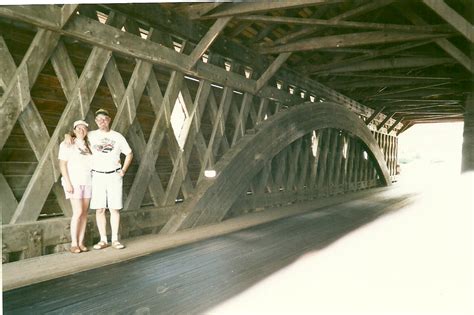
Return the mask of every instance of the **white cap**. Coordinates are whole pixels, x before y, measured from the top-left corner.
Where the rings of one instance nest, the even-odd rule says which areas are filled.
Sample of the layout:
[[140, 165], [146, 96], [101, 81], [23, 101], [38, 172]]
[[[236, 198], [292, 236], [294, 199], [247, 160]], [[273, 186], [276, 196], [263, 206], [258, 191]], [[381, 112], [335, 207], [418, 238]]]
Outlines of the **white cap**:
[[74, 122], [73, 125], [73, 129], [77, 127], [75, 126], [81, 125], [81, 124], [86, 126], [87, 127], [88, 127], [88, 123], [83, 120], [78, 120]]

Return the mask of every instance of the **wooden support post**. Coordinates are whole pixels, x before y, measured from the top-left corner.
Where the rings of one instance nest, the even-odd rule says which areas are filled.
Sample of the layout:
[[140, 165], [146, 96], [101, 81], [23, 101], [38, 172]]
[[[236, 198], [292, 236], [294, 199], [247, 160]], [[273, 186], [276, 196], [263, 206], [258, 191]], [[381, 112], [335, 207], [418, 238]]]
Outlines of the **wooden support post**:
[[337, 158], [337, 149], [340, 141], [339, 130], [333, 129], [332, 132], [332, 137], [329, 150], [328, 164], [327, 175], [327, 179], [326, 183], [329, 191], [328, 191], [330, 194], [334, 184], [335, 167], [336, 163], [335, 162]]
[[345, 157], [343, 154], [342, 169], [341, 174], [339, 179], [339, 183], [343, 185], [343, 191], [347, 190], [346, 189], [346, 185], [348, 172], [349, 162], [349, 156], [352, 139], [347, 135], [344, 135], [344, 141], [343, 152], [345, 152]]
[[310, 149], [310, 147], [308, 141], [309, 137], [305, 135], [305, 137], [302, 144], [302, 151], [300, 155], [300, 159], [299, 163], [300, 167], [299, 174], [297, 181], [296, 188], [297, 191], [301, 191], [306, 188], [307, 190], [307, 184], [309, 176], [308, 171], [308, 169], [310, 161], [310, 156], [312, 156]]
[[363, 163], [363, 173], [362, 180], [364, 184], [365, 188], [367, 188], [368, 175], [369, 171], [369, 164], [370, 158], [366, 149], [364, 149], [367, 155], [367, 159], [364, 158]]
[[321, 147], [320, 145], [321, 151], [318, 161], [319, 161], [318, 164], [319, 170], [317, 173], [317, 186], [318, 188], [322, 188], [324, 184], [326, 178], [327, 168], [328, 155], [330, 144], [331, 144], [332, 134], [333, 133], [331, 129], [324, 129], [324, 130], [321, 135], [324, 135], [320, 141], [322, 140]]
[[338, 143], [336, 149], [335, 160], [333, 181], [332, 182], [336, 189], [340, 182], [339, 183], [340, 178], [342, 165], [343, 151], [344, 146], [345, 142], [345, 138], [344, 134], [340, 133], [338, 136]]
[[463, 173], [470, 172], [474, 171], [474, 92], [471, 92], [467, 98], [465, 104], [464, 121], [463, 138], [462, 155], [461, 172]]
[[265, 165], [260, 173], [255, 186], [255, 194], [261, 194], [265, 193], [265, 189], [267, 188], [268, 184], [269, 177], [271, 174], [271, 161], [270, 161], [265, 164]]
[[280, 189], [284, 188], [284, 175], [286, 172], [287, 159], [288, 151], [288, 147], [284, 149], [273, 159], [272, 167], [274, 182], [274, 191], [276, 192], [280, 191]]
[[[311, 138], [312, 143], [311, 150], [311, 168], [309, 177], [308, 182], [308, 187], [311, 189], [315, 189], [317, 185], [321, 172], [318, 172], [318, 168], [320, 163], [320, 159], [323, 148], [326, 144], [327, 139], [328, 129], [324, 129], [316, 131], [316, 139]], [[312, 145], [316, 147], [315, 156], [313, 153], [313, 149]]]
[[353, 182], [355, 156], [356, 152], [355, 152], [357, 141], [355, 138], [351, 137], [349, 142], [348, 161], [347, 172], [345, 178], [345, 186], [346, 191], [352, 191], [351, 186]]
[[353, 175], [352, 180], [353, 186], [353, 190], [358, 190], [358, 185], [360, 174], [361, 157], [362, 155], [360, 142], [358, 139], [355, 144], [354, 156]]
[[296, 176], [298, 171], [299, 165], [300, 155], [302, 151], [302, 146], [304, 142], [302, 137], [301, 139], [296, 140], [292, 145], [293, 148], [290, 156], [289, 157], [289, 167], [288, 174], [287, 189], [290, 190], [296, 190], [296, 184], [295, 186]]

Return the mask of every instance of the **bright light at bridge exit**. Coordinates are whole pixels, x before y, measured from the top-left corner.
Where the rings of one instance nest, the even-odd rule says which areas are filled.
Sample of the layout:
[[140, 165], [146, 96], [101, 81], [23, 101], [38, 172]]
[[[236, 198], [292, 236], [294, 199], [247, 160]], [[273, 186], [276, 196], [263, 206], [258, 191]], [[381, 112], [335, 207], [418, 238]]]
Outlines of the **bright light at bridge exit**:
[[462, 151], [463, 122], [455, 123], [419, 124], [412, 127], [399, 136], [399, 145], [398, 162], [401, 168], [400, 180], [405, 184], [418, 185], [426, 183], [434, 186], [437, 182], [460, 175]]

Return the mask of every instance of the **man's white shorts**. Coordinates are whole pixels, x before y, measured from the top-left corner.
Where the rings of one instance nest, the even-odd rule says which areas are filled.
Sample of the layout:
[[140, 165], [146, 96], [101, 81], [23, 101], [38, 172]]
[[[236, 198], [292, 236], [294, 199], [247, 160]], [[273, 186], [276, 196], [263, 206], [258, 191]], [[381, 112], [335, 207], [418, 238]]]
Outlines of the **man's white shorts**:
[[90, 204], [90, 209], [100, 209], [105, 208], [118, 210], [123, 208], [122, 193], [122, 186], [123, 178], [116, 172], [107, 174], [99, 173], [92, 171], [92, 196]]

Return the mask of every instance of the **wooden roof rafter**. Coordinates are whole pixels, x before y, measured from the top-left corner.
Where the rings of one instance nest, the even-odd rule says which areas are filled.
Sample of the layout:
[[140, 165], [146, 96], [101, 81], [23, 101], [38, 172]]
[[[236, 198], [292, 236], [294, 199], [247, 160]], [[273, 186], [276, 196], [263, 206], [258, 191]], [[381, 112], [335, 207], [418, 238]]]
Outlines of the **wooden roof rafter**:
[[384, 44], [394, 42], [401, 42], [427, 39], [434, 38], [442, 38], [451, 36], [451, 33], [428, 34], [424, 33], [416, 34], [396, 32], [375, 31], [371, 32], [362, 32], [318, 37], [302, 40], [283, 45], [268, 47], [260, 47], [259, 52], [263, 54], [269, 54], [287, 52], [292, 52], [314, 50], [328, 48], [350, 47], [375, 44]]
[[[374, 2], [372, 1], [353, 9], [350, 9], [329, 19], [330, 22], [334, 21], [338, 21], [345, 20], [367, 13], [385, 6], [395, 1], [396, 0], [381, 0]], [[297, 31], [286, 35], [277, 40], [273, 43], [274, 45], [279, 44], [285, 44], [295, 40], [303, 38], [312, 34], [317, 31], [312, 27], [307, 27], [301, 29]]]
[[423, 3], [433, 10], [451, 25], [458, 31], [467, 39], [472, 43], [474, 43], [474, 26], [466, 20], [458, 13], [450, 7], [442, 0], [423, 0]]
[[330, 74], [340, 72], [355, 72], [375, 70], [393, 69], [402, 68], [407, 68], [426, 67], [436, 65], [444, 64], [455, 63], [454, 59], [447, 57], [432, 57], [428, 58], [424, 57], [389, 57], [385, 58], [381, 58], [372, 60], [368, 60], [353, 64], [345, 66], [318, 72], [315, 74]]
[[343, 0], [294, 0], [292, 1], [259, 2], [236, 3], [230, 4], [225, 4], [218, 7], [213, 10], [209, 14], [200, 16], [199, 19], [210, 19], [227, 16], [235, 16], [242, 15], [250, 13], [263, 12], [267, 12], [275, 10], [288, 9], [301, 7], [334, 4], [343, 2]]
[[311, 18], [298, 18], [278, 16], [254, 15], [247, 15], [245, 16], [238, 16], [234, 19], [245, 21], [259, 21], [274, 24], [286, 24], [307, 25], [311, 25], [331, 27], [341, 28], [360, 29], [366, 29], [390, 31], [416, 32], [427, 33], [433, 33], [446, 32], [450, 25], [406, 25], [400, 24], [378, 23], [358, 22], [338, 20], [327, 20]]
[[430, 43], [434, 40], [430, 39], [430, 40], [410, 42], [394, 46], [388, 48], [375, 50], [371, 51], [366, 54], [360, 56], [339, 60], [324, 64], [306, 67], [299, 70], [309, 74], [315, 74], [319, 71], [334, 69], [352, 64], [357, 63], [377, 57], [387, 55], [389, 55], [416, 47], [425, 45]]
[[[464, 67], [472, 73], [474, 73], [474, 65], [469, 57], [464, 54], [461, 50], [451, 43], [448, 39], [444, 38], [440, 38], [435, 40], [436, 44], [448, 54], [457, 61]], [[402, 14], [414, 24], [417, 25], [424, 25], [429, 24], [410, 7], [402, 7], [399, 5], [395, 6], [401, 14]]]

